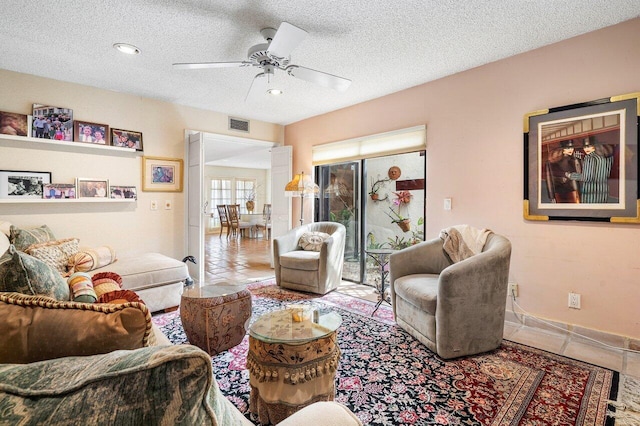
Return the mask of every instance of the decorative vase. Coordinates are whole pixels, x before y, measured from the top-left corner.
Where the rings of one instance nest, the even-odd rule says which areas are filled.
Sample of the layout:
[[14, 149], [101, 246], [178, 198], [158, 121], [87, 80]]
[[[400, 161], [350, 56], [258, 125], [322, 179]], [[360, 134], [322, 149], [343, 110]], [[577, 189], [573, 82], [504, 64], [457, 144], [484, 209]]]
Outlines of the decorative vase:
[[376, 193], [371, 193], [370, 196], [372, 200], [377, 201], [379, 199], [379, 195]]
[[251, 213], [254, 211], [255, 203], [254, 201], [246, 201], [246, 206], [247, 210]]
[[410, 230], [411, 224], [410, 219], [405, 219], [397, 223], [398, 225], [402, 230], [403, 232], [407, 232]]

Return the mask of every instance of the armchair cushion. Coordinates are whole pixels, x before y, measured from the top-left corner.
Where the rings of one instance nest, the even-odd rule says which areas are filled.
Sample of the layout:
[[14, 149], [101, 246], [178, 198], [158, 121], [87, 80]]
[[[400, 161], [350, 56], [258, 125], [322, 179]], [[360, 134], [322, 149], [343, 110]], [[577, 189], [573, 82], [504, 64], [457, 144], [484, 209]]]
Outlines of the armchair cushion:
[[437, 303], [438, 287], [439, 276], [435, 274], [416, 274], [397, 279], [395, 285], [395, 293], [413, 306], [432, 315], [435, 315]]
[[91, 304], [67, 301], [61, 302], [47, 297], [26, 295], [17, 293], [0, 293], [0, 363], [26, 363], [62, 357], [100, 354], [120, 349], [135, 349], [155, 344], [155, 335], [151, 331], [152, 325], [150, 312], [144, 304], [138, 303], [108, 304]]
[[294, 251], [283, 254], [280, 258], [280, 262], [281, 266], [292, 269], [310, 271], [318, 270], [320, 255], [319, 251], [300, 251]]

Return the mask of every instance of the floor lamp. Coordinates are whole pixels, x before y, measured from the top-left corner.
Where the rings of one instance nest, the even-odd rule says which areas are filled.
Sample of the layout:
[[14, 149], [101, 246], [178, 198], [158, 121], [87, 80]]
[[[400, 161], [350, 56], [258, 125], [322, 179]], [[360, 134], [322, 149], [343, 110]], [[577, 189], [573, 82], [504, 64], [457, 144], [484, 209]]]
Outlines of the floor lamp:
[[285, 195], [292, 197], [298, 197], [301, 199], [300, 214], [300, 225], [302, 226], [304, 222], [303, 213], [304, 215], [304, 198], [311, 198], [319, 195], [319, 187], [312, 181], [311, 177], [301, 172], [300, 174], [296, 174], [292, 180], [285, 186]]

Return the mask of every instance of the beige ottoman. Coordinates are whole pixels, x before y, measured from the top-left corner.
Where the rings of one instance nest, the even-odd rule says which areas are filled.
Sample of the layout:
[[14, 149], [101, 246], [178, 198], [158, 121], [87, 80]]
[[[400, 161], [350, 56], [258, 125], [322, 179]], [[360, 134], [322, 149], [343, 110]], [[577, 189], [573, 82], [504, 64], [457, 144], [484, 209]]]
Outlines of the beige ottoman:
[[245, 325], [251, 316], [251, 293], [243, 286], [220, 282], [186, 289], [181, 297], [180, 314], [185, 333], [190, 343], [199, 347], [211, 355], [215, 355], [240, 343], [246, 334]]

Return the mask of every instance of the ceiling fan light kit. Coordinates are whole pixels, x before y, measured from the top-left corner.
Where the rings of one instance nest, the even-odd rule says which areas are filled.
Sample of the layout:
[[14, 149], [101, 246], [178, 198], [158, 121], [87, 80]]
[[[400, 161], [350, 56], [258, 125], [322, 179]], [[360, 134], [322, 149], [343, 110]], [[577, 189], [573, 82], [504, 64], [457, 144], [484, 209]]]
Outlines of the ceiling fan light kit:
[[260, 32], [267, 42], [255, 45], [249, 48], [246, 61], [226, 62], [180, 63], [174, 63], [173, 66], [178, 69], [195, 69], [251, 66], [261, 68], [262, 72], [255, 76], [244, 101], [251, 101], [266, 93], [273, 95], [281, 95], [283, 91], [276, 88], [270, 88], [271, 76], [275, 75], [276, 69], [285, 71], [287, 75], [338, 91], [346, 91], [350, 85], [351, 80], [327, 73], [307, 68], [297, 65], [290, 64], [290, 53], [306, 38], [307, 32], [286, 22], [282, 22], [277, 31], [273, 28], [264, 28]]
[[113, 47], [120, 52], [127, 54], [132, 55], [140, 54], [141, 52], [139, 48], [134, 45], [126, 43], [114, 43]]

